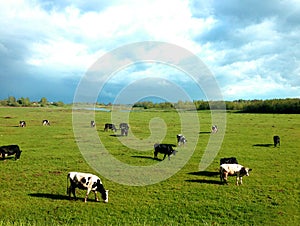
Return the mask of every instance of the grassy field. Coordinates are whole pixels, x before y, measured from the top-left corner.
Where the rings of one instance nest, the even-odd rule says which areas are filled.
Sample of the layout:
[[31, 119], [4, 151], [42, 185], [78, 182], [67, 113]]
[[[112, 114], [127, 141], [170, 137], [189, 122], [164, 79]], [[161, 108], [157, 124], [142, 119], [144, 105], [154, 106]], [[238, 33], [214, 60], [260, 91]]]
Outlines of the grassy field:
[[[16, 161], [12, 158], [0, 161], [0, 225], [180, 225], [299, 225], [299, 199], [300, 115], [254, 114], [227, 113], [227, 124], [225, 136], [221, 149], [211, 165], [204, 172], [199, 172], [199, 164], [210, 135], [211, 120], [209, 112], [199, 112], [200, 130], [196, 149], [192, 157], [182, 169], [167, 180], [149, 186], [130, 186], [117, 183], [104, 177], [93, 170], [81, 155], [74, 137], [72, 125], [72, 110], [51, 108], [0, 108], [0, 145], [18, 144], [23, 151], [20, 160]], [[110, 112], [96, 112], [96, 129], [104, 144], [117, 159], [132, 165], [151, 165], [159, 162], [153, 160], [153, 150], [141, 152], [124, 146], [113, 132], [103, 132], [104, 123], [110, 122]], [[77, 191], [78, 201], [69, 201], [66, 191], [66, 176], [69, 171], [93, 172], [101, 178], [105, 188], [109, 190], [109, 203], [94, 202], [92, 193], [87, 203], [83, 203], [84, 191]], [[130, 113], [129, 121], [132, 134], [120, 139], [132, 139], [133, 133], [136, 138], [143, 140], [150, 136], [149, 123], [155, 117], [162, 118], [167, 126], [167, 132], [164, 142], [176, 144], [175, 135], [180, 132], [180, 120], [176, 112], [165, 112], [145, 111]], [[229, 178], [229, 185], [220, 185], [218, 171], [220, 158], [235, 156], [240, 163], [253, 169], [249, 177], [243, 179], [243, 186], [235, 186], [235, 178]], [[272, 137], [276, 134], [281, 137], [281, 148], [272, 147]], [[177, 148], [178, 152], [174, 159], [189, 148], [189, 143], [183, 148]], [[51, 127], [42, 126], [42, 119], [50, 119]], [[26, 120], [27, 128], [17, 127], [20, 120]]]

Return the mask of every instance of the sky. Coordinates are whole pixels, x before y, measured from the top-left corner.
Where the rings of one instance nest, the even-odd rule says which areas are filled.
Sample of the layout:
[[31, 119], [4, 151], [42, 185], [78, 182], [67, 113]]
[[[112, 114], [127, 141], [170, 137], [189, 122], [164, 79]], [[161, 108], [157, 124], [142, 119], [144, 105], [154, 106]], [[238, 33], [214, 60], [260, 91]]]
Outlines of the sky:
[[[218, 0], [148, 0], [113, 0], [109, 1], [99, 0], [75, 1], [67, 0], [0, 0], [0, 99], [5, 99], [9, 96], [26, 97], [35, 102], [45, 97], [50, 101], [62, 101], [66, 103], [72, 103], [83, 78], [89, 74], [92, 66], [106, 55], [123, 46], [144, 42], [163, 42], [183, 48], [198, 57], [210, 71], [224, 100], [251, 99], [300, 98], [300, 0], [228, 0], [224, 1]], [[98, 100], [104, 103], [119, 101], [121, 95], [132, 95], [131, 102], [154, 96], [169, 101], [210, 99], [206, 91], [211, 88], [194, 80], [188, 73], [173, 65], [153, 61], [151, 62], [133, 62], [117, 70], [104, 82], [103, 87], [99, 87]], [[128, 48], [128, 55], [132, 54]]]

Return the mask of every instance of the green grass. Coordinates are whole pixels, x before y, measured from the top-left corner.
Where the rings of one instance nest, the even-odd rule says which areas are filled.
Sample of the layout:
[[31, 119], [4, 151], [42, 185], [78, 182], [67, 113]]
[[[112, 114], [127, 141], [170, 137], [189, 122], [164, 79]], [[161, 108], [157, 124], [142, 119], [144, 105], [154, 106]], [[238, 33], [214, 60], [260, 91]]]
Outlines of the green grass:
[[[201, 129], [195, 152], [187, 164], [178, 172], [167, 180], [148, 186], [126, 186], [107, 179], [93, 170], [86, 162], [82, 156], [75, 141], [72, 125], [72, 113], [71, 109], [39, 108], [0, 108], [0, 145], [18, 144], [23, 151], [20, 160], [16, 161], [12, 158], [0, 161], [0, 225], [180, 225], [299, 225], [299, 181], [300, 115], [268, 114], [248, 114], [228, 113], [226, 133], [221, 149], [211, 165], [203, 172], [199, 172], [198, 167], [209, 138], [211, 122], [209, 112], [198, 112]], [[95, 173], [101, 178], [105, 188], [110, 190], [109, 203], [94, 202], [92, 193], [87, 203], [83, 203], [84, 191], [77, 190], [78, 201], [69, 201], [66, 192], [66, 176], [69, 171], [78, 171]], [[124, 146], [112, 132], [103, 132], [104, 124], [110, 121], [110, 112], [96, 112], [97, 131], [104, 144], [117, 159], [132, 165], [151, 165], [158, 162], [152, 159], [153, 151], [139, 151]], [[167, 135], [163, 141], [167, 143], [176, 143], [175, 135], [180, 132], [180, 118], [176, 112], [145, 112], [130, 112], [130, 128], [136, 139], [145, 140], [150, 136], [149, 122], [156, 117], [163, 119], [167, 126]], [[235, 178], [229, 178], [229, 185], [220, 185], [218, 172], [220, 158], [236, 156], [240, 163], [253, 169], [249, 177], [245, 177], [243, 186], [235, 186]], [[276, 134], [280, 135], [282, 144], [280, 148], [272, 148], [272, 137]], [[18, 128], [19, 120], [26, 120], [27, 128]], [[42, 119], [50, 119], [51, 127], [42, 126]], [[173, 160], [190, 147], [188, 143], [173, 159]], [[119, 139], [135, 139], [131, 135]]]

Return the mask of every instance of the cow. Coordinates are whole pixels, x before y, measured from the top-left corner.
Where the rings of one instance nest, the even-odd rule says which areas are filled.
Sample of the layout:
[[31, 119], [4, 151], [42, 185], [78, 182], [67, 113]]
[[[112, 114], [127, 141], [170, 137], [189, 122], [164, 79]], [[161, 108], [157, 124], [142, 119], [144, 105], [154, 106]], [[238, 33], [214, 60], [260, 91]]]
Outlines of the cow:
[[26, 127], [26, 122], [22, 120], [23, 121], [19, 121], [19, 127]]
[[21, 159], [20, 158], [21, 152], [22, 152], [19, 147], [18, 145], [8, 145], [6, 146], [1, 146], [0, 149], [0, 154], [3, 160], [4, 159], [8, 156], [15, 155], [15, 160]]
[[108, 129], [112, 130], [112, 131], [116, 132], [117, 129], [116, 128], [114, 124], [106, 123], [105, 126], [104, 131], [108, 131]]
[[236, 175], [236, 185], [242, 185], [242, 177], [245, 176], [249, 176], [249, 172], [253, 170], [248, 168], [247, 168], [239, 164], [222, 164], [220, 167], [220, 178], [221, 182], [226, 182], [224, 183], [228, 184], [227, 181], [228, 175], [231, 176]]
[[218, 131], [218, 129], [217, 125], [213, 125], [212, 128], [211, 133], [217, 133]]
[[90, 125], [92, 128], [95, 127], [95, 121], [92, 120], [90, 123]]
[[181, 134], [177, 134], [176, 138], [177, 136], [177, 140], [178, 146], [183, 145], [187, 142], [187, 139], [185, 138], [186, 137]]
[[274, 137], [273, 135], [274, 147], [277, 147], [277, 145], [280, 146], [280, 137], [277, 135], [275, 135]]
[[[108, 190], [105, 190], [105, 189], [99, 177], [95, 175], [87, 173], [75, 172], [69, 172], [67, 176], [67, 194], [69, 195], [69, 199], [71, 199], [71, 191], [76, 201], [77, 197], [76, 199], [75, 189], [78, 188], [84, 190], [86, 190], [86, 195], [83, 202], [87, 202], [87, 199], [90, 192], [93, 191], [95, 195], [95, 200], [98, 201], [97, 192], [99, 191], [104, 202], [107, 203], [108, 201]], [[70, 182], [70, 186], [68, 186], [68, 182]]]
[[158, 153], [160, 153], [164, 154], [163, 161], [165, 158], [167, 154], [170, 161], [170, 157], [172, 154], [175, 155], [177, 151], [172, 148], [177, 146], [176, 145], [170, 144], [160, 144], [156, 143], [155, 145], [154, 143], [154, 158], [157, 159], [158, 157], [157, 158]]
[[127, 123], [120, 123], [119, 127], [121, 131], [121, 136], [127, 136], [128, 134], [129, 127]]
[[42, 123], [43, 127], [44, 125], [49, 126], [50, 126], [50, 121], [48, 120], [43, 120]]
[[236, 158], [235, 157], [231, 157], [229, 158], [221, 158], [220, 161], [220, 165], [225, 164], [238, 164], [238, 162]]

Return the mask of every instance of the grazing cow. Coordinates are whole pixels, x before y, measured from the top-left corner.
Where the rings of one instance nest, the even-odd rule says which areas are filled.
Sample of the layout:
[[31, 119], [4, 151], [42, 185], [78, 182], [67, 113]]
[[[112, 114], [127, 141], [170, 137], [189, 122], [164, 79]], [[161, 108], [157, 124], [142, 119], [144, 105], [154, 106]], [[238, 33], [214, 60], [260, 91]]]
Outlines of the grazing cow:
[[48, 120], [43, 120], [42, 123], [43, 127], [44, 125], [49, 126], [50, 126], [50, 121]]
[[91, 127], [95, 127], [95, 121], [91, 121], [90, 124]]
[[280, 146], [280, 137], [276, 135], [276, 136], [273, 137], [274, 145], [274, 147], [277, 147], [277, 145]]
[[129, 127], [127, 123], [120, 123], [119, 127], [121, 131], [121, 136], [127, 136], [128, 134]]
[[114, 124], [106, 123], [105, 126], [104, 131], [108, 131], [108, 129], [112, 130], [112, 131], [116, 132], [117, 129], [116, 128]]
[[238, 164], [238, 162], [236, 158], [235, 157], [231, 157], [229, 158], [221, 158], [220, 161], [220, 165], [225, 164]]
[[181, 134], [178, 134], [177, 136], [177, 140], [178, 146], [183, 145], [187, 142], [187, 139], [185, 138], [186, 137]]
[[6, 156], [15, 155], [15, 160], [18, 160], [20, 157], [22, 151], [20, 149], [18, 145], [9, 145], [5, 146], [1, 146], [0, 149], [0, 154], [3, 159], [5, 159]]
[[[87, 202], [87, 199], [90, 192], [93, 191], [95, 195], [95, 201], [99, 201], [98, 197], [97, 196], [97, 191], [99, 191], [104, 202], [107, 203], [108, 201], [108, 190], [105, 190], [105, 189], [99, 177], [95, 175], [86, 173], [74, 172], [69, 172], [67, 178], [67, 195], [68, 193], [70, 200], [71, 198], [71, 191], [75, 199], [77, 199], [75, 193], [75, 189], [78, 188], [84, 190], [86, 190], [86, 195], [83, 202]], [[68, 181], [70, 181], [70, 186], [68, 186]]]
[[222, 183], [224, 181], [227, 185], [227, 180], [228, 176], [236, 175], [236, 185], [242, 184], [242, 177], [245, 176], [249, 176], [249, 172], [253, 170], [252, 169], [246, 168], [243, 166], [239, 164], [222, 164], [220, 167], [220, 179]]
[[19, 124], [20, 127], [26, 127], [26, 122], [24, 121], [20, 121]]
[[217, 133], [218, 132], [218, 128], [217, 125], [213, 125], [212, 127], [212, 131], [210, 132], [214, 133]]
[[160, 153], [164, 154], [163, 161], [165, 158], [167, 154], [170, 161], [170, 157], [172, 154], [175, 155], [177, 151], [172, 148], [177, 146], [176, 145], [170, 144], [156, 144], [158, 143], [154, 144], [154, 158], [157, 159], [158, 157], [157, 158], [158, 153]]

